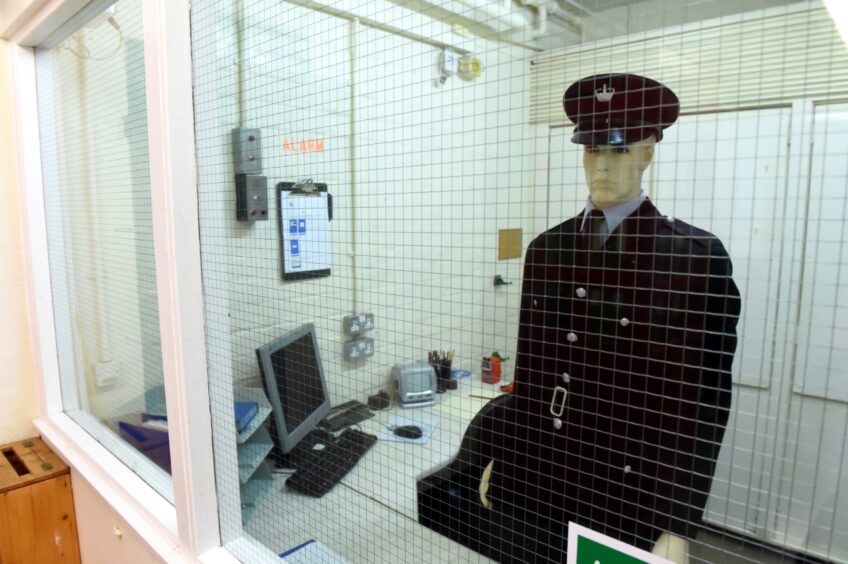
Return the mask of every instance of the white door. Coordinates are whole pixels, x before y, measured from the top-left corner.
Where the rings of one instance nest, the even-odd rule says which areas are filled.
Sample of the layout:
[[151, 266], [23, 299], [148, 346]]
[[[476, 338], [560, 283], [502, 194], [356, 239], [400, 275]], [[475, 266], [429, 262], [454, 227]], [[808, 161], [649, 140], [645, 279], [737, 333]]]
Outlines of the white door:
[[788, 245], [786, 259], [797, 266], [797, 290], [788, 298], [797, 310], [796, 335], [787, 355], [791, 385], [787, 387], [787, 423], [784, 452], [776, 464], [779, 474], [772, 483], [774, 498], [770, 540], [837, 561], [848, 562], [848, 447], [846, 431], [848, 427], [848, 244], [848, 152], [848, 104], [816, 105], [806, 126], [811, 129], [810, 142], [803, 146], [803, 160], [809, 168], [797, 194], [791, 195], [787, 218], [796, 218], [795, 245]]
[[763, 538], [767, 526], [768, 492], [779, 431], [777, 420], [781, 388], [775, 374], [774, 333], [781, 305], [780, 282], [782, 232], [791, 108], [682, 116], [659, 145], [649, 183], [658, 207], [665, 213], [711, 232], [723, 242], [734, 265], [734, 278], [742, 297], [742, 311], [737, 329], [738, 344], [733, 366], [733, 400], [730, 418], [717, 465], [705, 518], [714, 524]]

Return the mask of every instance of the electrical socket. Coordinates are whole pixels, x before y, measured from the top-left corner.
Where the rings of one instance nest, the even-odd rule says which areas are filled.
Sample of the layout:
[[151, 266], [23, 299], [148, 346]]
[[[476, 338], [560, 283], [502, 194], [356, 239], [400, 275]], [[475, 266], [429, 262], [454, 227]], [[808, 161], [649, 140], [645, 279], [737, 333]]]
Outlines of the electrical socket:
[[348, 341], [344, 345], [344, 359], [347, 361], [360, 361], [372, 357], [374, 354], [374, 340], [370, 338], [366, 338], [362, 337]]
[[102, 388], [114, 386], [118, 381], [120, 374], [118, 364], [115, 362], [107, 361], [109, 362], [99, 362], [94, 365], [95, 384], [98, 388]]
[[344, 317], [344, 329], [346, 334], [350, 336], [355, 336], [373, 329], [375, 325], [374, 313], [360, 314], [351, 314]]
[[361, 314], [351, 314], [344, 317], [344, 328], [346, 335], [353, 336], [360, 334], [363, 330], [365, 319]]

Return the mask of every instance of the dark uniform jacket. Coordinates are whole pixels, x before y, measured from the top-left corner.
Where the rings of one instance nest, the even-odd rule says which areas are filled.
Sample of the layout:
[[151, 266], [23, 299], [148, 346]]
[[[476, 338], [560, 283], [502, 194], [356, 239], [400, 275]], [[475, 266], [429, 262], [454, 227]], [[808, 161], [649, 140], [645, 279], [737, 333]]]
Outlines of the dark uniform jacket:
[[495, 460], [490, 493], [496, 511], [511, 513], [519, 522], [538, 521], [555, 536], [566, 537], [569, 520], [649, 550], [663, 531], [691, 537], [702, 517], [731, 403], [731, 366], [736, 346], [736, 329], [741, 299], [732, 278], [732, 264], [721, 242], [710, 233], [661, 215], [647, 199], [598, 249], [588, 228], [581, 233], [582, 214], [538, 236], [526, 254], [514, 394], [507, 410], [484, 423], [478, 455]]

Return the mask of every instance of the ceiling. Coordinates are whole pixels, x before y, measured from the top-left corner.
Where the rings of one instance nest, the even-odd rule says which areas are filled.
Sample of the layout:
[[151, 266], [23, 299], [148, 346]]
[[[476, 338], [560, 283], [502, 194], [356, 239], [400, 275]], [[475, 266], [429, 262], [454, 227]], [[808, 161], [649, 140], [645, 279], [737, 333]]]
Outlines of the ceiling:
[[594, 13], [643, 1], [644, 0], [575, 0], [567, 3], [573, 5], [577, 9], [583, 9], [589, 13]]
[[554, 14], [549, 20], [546, 35], [536, 38], [535, 43], [544, 50], [566, 47], [584, 42], [592, 41], [715, 18], [733, 15], [744, 12], [795, 3], [801, 0], [678, 0], [557, 0], [560, 14]]

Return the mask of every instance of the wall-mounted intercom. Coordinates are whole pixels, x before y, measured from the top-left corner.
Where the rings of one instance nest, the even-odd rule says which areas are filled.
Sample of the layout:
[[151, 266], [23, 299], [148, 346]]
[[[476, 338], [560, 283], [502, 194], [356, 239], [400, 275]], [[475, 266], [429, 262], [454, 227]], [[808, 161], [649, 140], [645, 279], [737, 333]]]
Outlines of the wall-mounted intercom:
[[260, 174], [262, 171], [260, 129], [236, 128], [232, 130], [232, 146], [234, 161], [234, 169], [236, 173], [253, 174]]
[[236, 200], [236, 217], [240, 221], [268, 220], [267, 177], [262, 175], [261, 146], [260, 129], [234, 128], [232, 132], [232, 146], [235, 176]]
[[266, 220], [268, 216], [267, 177], [259, 175], [249, 175], [240, 173], [236, 175], [236, 197], [237, 219], [241, 221]]

